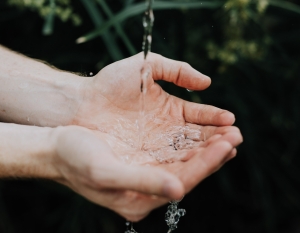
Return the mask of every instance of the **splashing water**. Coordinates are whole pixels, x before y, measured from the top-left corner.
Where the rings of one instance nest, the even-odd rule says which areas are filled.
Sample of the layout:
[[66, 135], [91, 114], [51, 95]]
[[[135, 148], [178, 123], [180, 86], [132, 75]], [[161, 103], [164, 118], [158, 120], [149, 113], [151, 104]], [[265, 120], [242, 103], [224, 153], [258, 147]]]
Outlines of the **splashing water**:
[[142, 146], [142, 142], [144, 135], [144, 127], [145, 121], [144, 123], [145, 109], [145, 99], [147, 92], [148, 81], [150, 77], [149, 77], [151, 73], [151, 68], [146, 59], [148, 54], [151, 50], [152, 36], [152, 29], [154, 22], [154, 16], [152, 8], [153, 0], [147, 0], [146, 3], [147, 4], [147, 8], [144, 14], [143, 18], [143, 22], [144, 32], [142, 48], [144, 53], [144, 61], [143, 66], [141, 70], [141, 80], [140, 89], [141, 93], [140, 98], [140, 110], [138, 123], [139, 135], [139, 141], [140, 149]]
[[[151, 50], [152, 36], [152, 29], [154, 21], [154, 15], [152, 9], [153, 0], [146, 0], [147, 8], [144, 14], [143, 21], [144, 33], [143, 42], [144, 62], [141, 70], [140, 95], [140, 109], [137, 122], [138, 134], [138, 145], [137, 147], [134, 138], [123, 137], [121, 132], [125, 125], [131, 125], [124, 121], [114, 129], [111, 135], [120, 139], [120, 142], [116, 148], [122, 152], [116, 154], [124, 154], [122, 160], [128, 163], [144, 163], [148, 164], [154, 161], [161, 163], [169, 163], [183, 159], [186, 154], [186, 150], [190, 150], [201, 145], [205, 139], [205, 134], [202, 134], [200, 128], [194, 128], [180, 122], [177, 125], [175, 121], [171, 126], [167, 119], [160, 119], [154, 115], [145, 115], [146, 100], [149, 81], [151, 80], [151, 68], [147, 61], [147, 56]], [[178, 205], [181, 200], [171, 202], [165, 215], [165, 220], [169, 228], [168, 233], [170, 233], [177, 228], [177, 225], [181, 217], [185, 215], [186, 211], [183, 209], [178, 209]], [[160, 131], [158, 132], [165, 132], [156, 134], [151, 131], [151, 135], [148, 135], [145, 129], [145, 125], [150, 119], [153, 129], [164, 126], [166, 131]], [[126, 222], [127, 228], [126, 233], [138, 233], [133, 229], [133, 225], [131, 222], [131, 228], [129, 229], [130, 222]], [[128, 151], [126, 147], [130, 146]], [[193, 91], [186, 89], [190, 92]]]
[[133, 223], [131, 222], [126, 222], [127, 230], [126, 229], [125, 233], [137, 233], [133, 228]]
[[[145, 164], [170, 163], [184, 159], [189, 150], [200, 147], [205, 141], [205, 135], [201, 130], [201, 126], [196, 126], [188, 124], [184, 124], [181, 122], [170, 122], [165, 119], [161, 119], [155, 115], [145, 115], [142, 122], [150, 122], [151, 124], [147, 124], [147, 130], [144, 131], [142, 135], [142, 140], [137, 143], [137, 139], [141, 139], [140, 130], [136, 131], [136, 125], [127, 119], [117, 119], [113, 125], [108, 125], [106, 128], [98, 129], [106, 134], [106, 141], [113, 149], [120, 160], [129, 164]], [[132, 135], [127, 135], [129, 131]]]
[[168, 233], [170, 233], [176, 229], [177, 227], [178, 221], [179, 223], [180, 218], [186, 214], [186, 211], [183, 209], [178, 209], [178, 205], [181, 200], [177, 201], [171, 201], [167, 211], [165, 215], [165, 220], [169, 228]]

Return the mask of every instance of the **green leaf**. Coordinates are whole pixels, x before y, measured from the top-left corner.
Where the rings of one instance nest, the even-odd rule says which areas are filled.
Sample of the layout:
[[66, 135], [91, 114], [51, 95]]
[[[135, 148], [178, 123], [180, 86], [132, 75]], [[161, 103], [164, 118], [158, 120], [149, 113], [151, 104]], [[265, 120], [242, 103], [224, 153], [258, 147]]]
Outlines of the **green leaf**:
[[[108, 30], [110, 28], [106, 28], [104, 29], [105, 33], [101, 34], [102, 37], [108, 51], [113, 60], [117, 61], [123, 59], [124, 57], [116, 42], [114, 38]], [[92, 0], [81, 0], [81, 1], [85, 7], [95, 26], [96, 27], [98, 27], [103, 24], [103, 18], [94, 1]]]
[[[136, 50], [131, 42], [124, 31], [120, 22], [118, 22], [114, 24], [116, 31], [120, 37], [131, 54], [132, 55], [133, 55], [137, 53]], [[105, 0], [97, 0], [97, 1], [102, 8], [105, 13], [109, 18], [110, 20], [114, 18], [114, 16], [108, 5], [106, 4]]]
[[50, 0], [50, 11], [48, 15], [46, 16], [45, 21], [42, 32], [43, 35], [51, 35], [53, 32], [53, 27], [55, 12], [55, 6], [56, 8], [55, 0]]
[[[95, 30], [81, 37], [76, 40], [77, 43], [83, 43], [103, 34], [103, 32], [115, 24], [121, 21], [123, 21], [130, 17], [140, 14], [146, 10], [146, 6], [145, 3], [138, 3], [140, 4], [135, 4], [127, 8], [126, 8], [119, 13], [115, 15], [115, 17], [107, 21], [100, 26]], [[155, 1], [153, 7], [154, 10], [177, 9], [188, 9], [211, 8], [215, 8], [219, 7], [224, 3], [222, 2], [187, 2], [173, 2]]]

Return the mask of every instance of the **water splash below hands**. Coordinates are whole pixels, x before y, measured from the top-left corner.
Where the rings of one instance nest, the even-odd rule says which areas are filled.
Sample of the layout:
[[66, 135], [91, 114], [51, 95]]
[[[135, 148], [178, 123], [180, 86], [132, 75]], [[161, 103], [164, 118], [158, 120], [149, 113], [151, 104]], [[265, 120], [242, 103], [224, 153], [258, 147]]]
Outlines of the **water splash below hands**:
[[187, 212], [183, 209], [178, 209], [178, 205], [181, 200], [177, 201], [171, 201], [167, 211], [165, 215], [165, 220], [169, 228], [168, 232], [166, 233], [170, 233], [173, 231], [177, 228], [177, 225], [181, 217], [185, 215], [186, 213]]
[[[126, 222], [127, 230], [126, 229], [125, 233], [137, 233], [133, 228], [133, 223], [131, 222]], [[129, 230], [129, 226], [131, 226], [130, 228]]]

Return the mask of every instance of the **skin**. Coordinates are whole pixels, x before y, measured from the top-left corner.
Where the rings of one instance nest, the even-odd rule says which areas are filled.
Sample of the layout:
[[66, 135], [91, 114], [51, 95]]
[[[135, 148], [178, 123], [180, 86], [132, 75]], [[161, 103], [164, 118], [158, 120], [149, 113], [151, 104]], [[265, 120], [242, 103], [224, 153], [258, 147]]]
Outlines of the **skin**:
[[[114, 211], [131, 221], [137, 221], [143, 218], [153, 209], [166, 203], [172, 199], [179, 199], [194, 188], [197, 184], [217, 170], [226, 162], [236, 155], [236, 148], [242, 141], [241, 133], [233, 124], [235, 119], [232, 113], [212, 106], [191, 103], [170, 95], [162, 90], [155, 80], [162, 80], [174, 83], [179, 86], [193, 90], [202, 90], [210, 86], [210, 79], [192, 68], [188, 64], [168, 59], [156, 54], [151, 53], [144, 68], [148, 75], [146, 79], [147, 94], [144, 100], [145, 104], [144, 114], [140, 116], [141, 97], [140, 90], [140, 72], [143, 65], [142, 53], [112, 64], [104, 68], [95, 77], [87, 78], [56, 70], [44, 64], [14, 53], [0, 46], [0, 80], [3, 85], [0, 86], [0, 118], [4, 122], [41, 126], [24, 126], [2, 123], [0, 133], [0, 177], [28, 177], [52, 179], [67, 186], [91, 201]], [[165, 132], [174, 126], [185, 126], [186, 124], [200, 130], [205, 134], [207, 140], [197, 147], [184, 152], [180, 159], [173, 162], [161, 164], [154, 160], [147, 165], [141, 162], [126, 164], [120, 159], [126, 154], [138, 158], [139, 153], [144, 152], [148, 142], [158, 135]], [[144, 125], [142, 137], [137, 137], [140, 125]], [[158, 149], [164, 145], [157, 144]], [[39, 145], [38, 149], [31, 145]], [[119, 123], [122, 127], [116, 128]]]

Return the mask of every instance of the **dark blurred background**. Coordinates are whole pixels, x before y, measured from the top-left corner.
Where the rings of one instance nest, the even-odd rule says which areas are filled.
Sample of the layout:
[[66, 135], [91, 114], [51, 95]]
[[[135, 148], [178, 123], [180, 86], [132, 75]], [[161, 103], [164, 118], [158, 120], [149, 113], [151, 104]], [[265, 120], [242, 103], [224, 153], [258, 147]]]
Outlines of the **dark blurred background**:
[[[190, 93], [169, 83], [161, 83], [162, 87], [169, 92], [186, 100], [214, 105], [234, 112], [237, 118], [235, 125], [239, 127], [244, 137], [244, 142], [238, 149], [238, 156], [219, 171], [200, 184], [179, 205], [187, 210], [187, 215], [181, 219], [177, 232], [226, 233], [300, 233], [300, 103], [300, 4], [295, 1], [250, 0], [206, 1], [166, 1], [155, 1], [154, 9], [155, 20], [152, 51], [173, 59], [185, 61], [212, 78], [212, 85], [208, 90]], [[95, 73], [108, 64], [141, 51], [143, 31], [142, 24], [142, 13], [145, 6], [144, 1], [118, 0], [111, 1], [97, 0], [1, 0], [0, 5], [0, 44], [31, 57], [47, 61], [58, 68], [87, 75], [91, 72]], [[1, 180], [0, 185], [0, 233], [119, 233], [125, 231], [125, 220], [110, 211], [89, 202], [63, 186], [48, 181], [32, 180], [28, 181], [16, 180]], [[167, 233], [167, 227], [164, 221], [165, 206], [154, 211], [145, 219], [134, 226], [139, 233]], [[86, 43], [76, 44], [76, 39], [88, 34]]]

